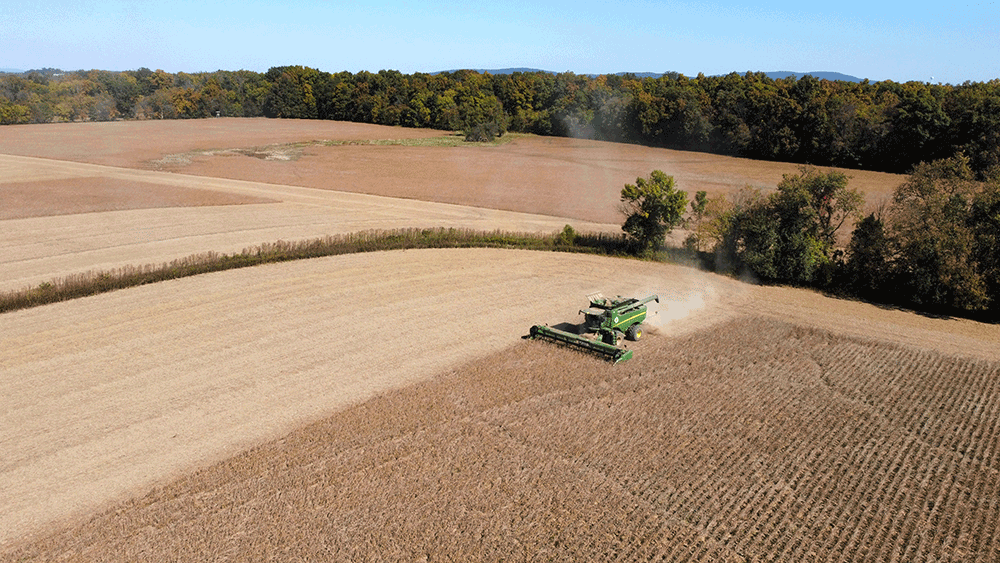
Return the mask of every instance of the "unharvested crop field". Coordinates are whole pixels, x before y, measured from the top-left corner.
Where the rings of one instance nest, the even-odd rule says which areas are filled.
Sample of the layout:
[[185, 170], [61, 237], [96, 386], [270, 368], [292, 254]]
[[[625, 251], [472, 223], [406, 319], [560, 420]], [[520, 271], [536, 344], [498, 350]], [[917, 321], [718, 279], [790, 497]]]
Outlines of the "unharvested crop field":
[[[0, 315], [0, 561], [406, 560], [993, 561], [1000, 559], [1000, 325], [934, 318], [789, 288], [760, 287], [678, 266], [579, 255], [483, 249], [401, 251], [333, 257], [210, 274]], [[498, 146], [449, 146], [423, 140], [439, 133], [328, 122], [219, 119], [196, 122], [148, 122], [9, 127], [0, 140], [0, 291], [77, 273], [164, 261], [202, 252], [231, 252], [256, 244], [372, 229], [446, 227], [535, 231], [619, 229], [612, 209], [622, 185], [657, 167], [675, 176], [681, 189], [721, 193], [748, 184], [772, 186], [797, 167], [577, 140], [522, 137]], [[534, 322], [573, 322], [588, 292], [661, 295], [648, 337], [635, 345], [636, 359], [617, 366], [546, 343], [520, 340]], [[890, 193], [901, 177], [850, 172], [870, 194]]]
[[891, 561], [996, 561], [1000, 554], [1000, 363], [945, 355], [745, 315], [704, 331], [643, 346], [638, 360], [614, 368], [576, 352], [529, 341], [403, 389], [391, 391], [119, 505], [78, 526], [11, 553], [12, 560], [228, 560], [235, 561], [354, 560]]

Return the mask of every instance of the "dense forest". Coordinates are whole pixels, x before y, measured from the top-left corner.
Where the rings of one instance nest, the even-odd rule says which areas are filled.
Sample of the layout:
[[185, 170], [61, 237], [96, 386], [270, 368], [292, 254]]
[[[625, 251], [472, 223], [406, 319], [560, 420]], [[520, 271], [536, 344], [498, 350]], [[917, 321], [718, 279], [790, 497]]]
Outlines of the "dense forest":
[[41, 70], [0, 76], [0, 124], [126, 119], [173, 119], [224, 116], [325, 119], [465, 131], [487, 124], [500, 135], [506, 131], [592, 138], [761, 159], [906, 173], [918, 164], [964, 153], [977, 177], [1000, 164], [1000, 81], [946, 85], [922, 83], [828, 81], [809, 76], [774, 80], [761, 73], [687, 77], [678, 74], [641, 78], [631, 75], [584, 76], [571, 73], [521, 72], [495, 75], [470, 71], [404, 75], [397, 71], [329, 73], [302, 66], [273, 67], [265, 73], [238, 71], [173, 74], [144, 68], [126, 72]]

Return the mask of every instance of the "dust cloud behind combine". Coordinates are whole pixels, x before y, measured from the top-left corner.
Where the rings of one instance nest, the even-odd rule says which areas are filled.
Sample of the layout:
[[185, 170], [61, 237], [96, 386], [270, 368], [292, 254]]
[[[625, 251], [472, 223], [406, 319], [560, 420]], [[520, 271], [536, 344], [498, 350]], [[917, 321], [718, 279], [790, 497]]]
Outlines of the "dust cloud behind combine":
[[671, 289], [659, 293], [660, 303], [651, 303], [646, 322], [657, 329], [663, 334], [678, 334], [683, 330], [684, 325], [680, 322], [698, 313], [706, 307], [706, 298], [712, 300], [714, 291], [710, 288], [681, 290]]
[[[645, 325], [649, 332], [669, 337], [681, 336], [701, 329], [739, 313], [739, 309], [750, 297], [750, 286], [723, 278], [710, 275], [692, 268], [680, 268], [669, 277], [652, 284], [639, 287], [629, 296], [642, 297], [654, 294], [658, 295], [659, 303], [654, 301], [647, 304], [648, 312]], [[719, 282], [726, 279], [726, 283]]]

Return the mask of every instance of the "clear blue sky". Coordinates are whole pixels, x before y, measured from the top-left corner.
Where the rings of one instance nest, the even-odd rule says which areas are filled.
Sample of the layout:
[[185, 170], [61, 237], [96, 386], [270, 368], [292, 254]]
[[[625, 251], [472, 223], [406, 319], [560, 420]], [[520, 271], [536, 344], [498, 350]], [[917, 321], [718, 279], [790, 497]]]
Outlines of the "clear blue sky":
[[297, 1], [255, 0], [95, 0], [43, 0], [39, 3], [4, 0], [0, 6], [0, 68], [25, 69], [40, 68], [126, 70], [144, 68], [189, 72], [244, 69], [262, 72], [273, 66], [299, 64], [330, 72], [392, 69], [407, 73], [472, 68], [528, 67], [561, 72], [592, 73], [676, 71], [689, 76], [749, 71], [834, 71], [874, 80], [958, 83], [1000, 78], [1000, 5], [996, 2], [894, 2], [839, 0], [833, 2], [720, 0], [703, 2], [649, 1], [445, 0], [421, 2], [410, 0]]

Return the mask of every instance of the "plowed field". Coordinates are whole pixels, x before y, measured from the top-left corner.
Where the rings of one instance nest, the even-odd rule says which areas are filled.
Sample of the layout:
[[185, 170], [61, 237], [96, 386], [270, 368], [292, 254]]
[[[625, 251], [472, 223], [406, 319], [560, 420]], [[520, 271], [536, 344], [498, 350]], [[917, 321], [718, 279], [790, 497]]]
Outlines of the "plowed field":
[[[584, 256], [499, 250], [438, 250], [344, 256], [210, 274], [0, 316], [0, 561], [406, 560], [993, 561], [1000, 559], [1000, 326], [922, 316], [785, 288], [762, 288], [682, 267]], [[368, 139], [421, 139], [431, 132], [333, 123], [208, 119], [201, 122], [74, 124], [5, 128], [0, 144], [0, 240], [0, 291], [88, 270], [163, 261], [192, 254], [364, 229], [443, 226], [553, 231], [568, 222], [582, 230], [618, 230], [606, 208], [624, 184], [656, 167], [676, 176], [681, 189], [727, 189], [755, 182], [772, 185], [796, 167], [572, 140], [522, 138], [498, 147], [369, 146]], [[572, 350], [520, 339], [535, 322], [572, 322], [587, 293], [600, 290], [610, 294], [660, 294], [661, 302], [634, 360], [615, 367]], [[900, 178], [857, 173], [888, 193]], [[259, 158], [293, 148], [290, 161]]]

